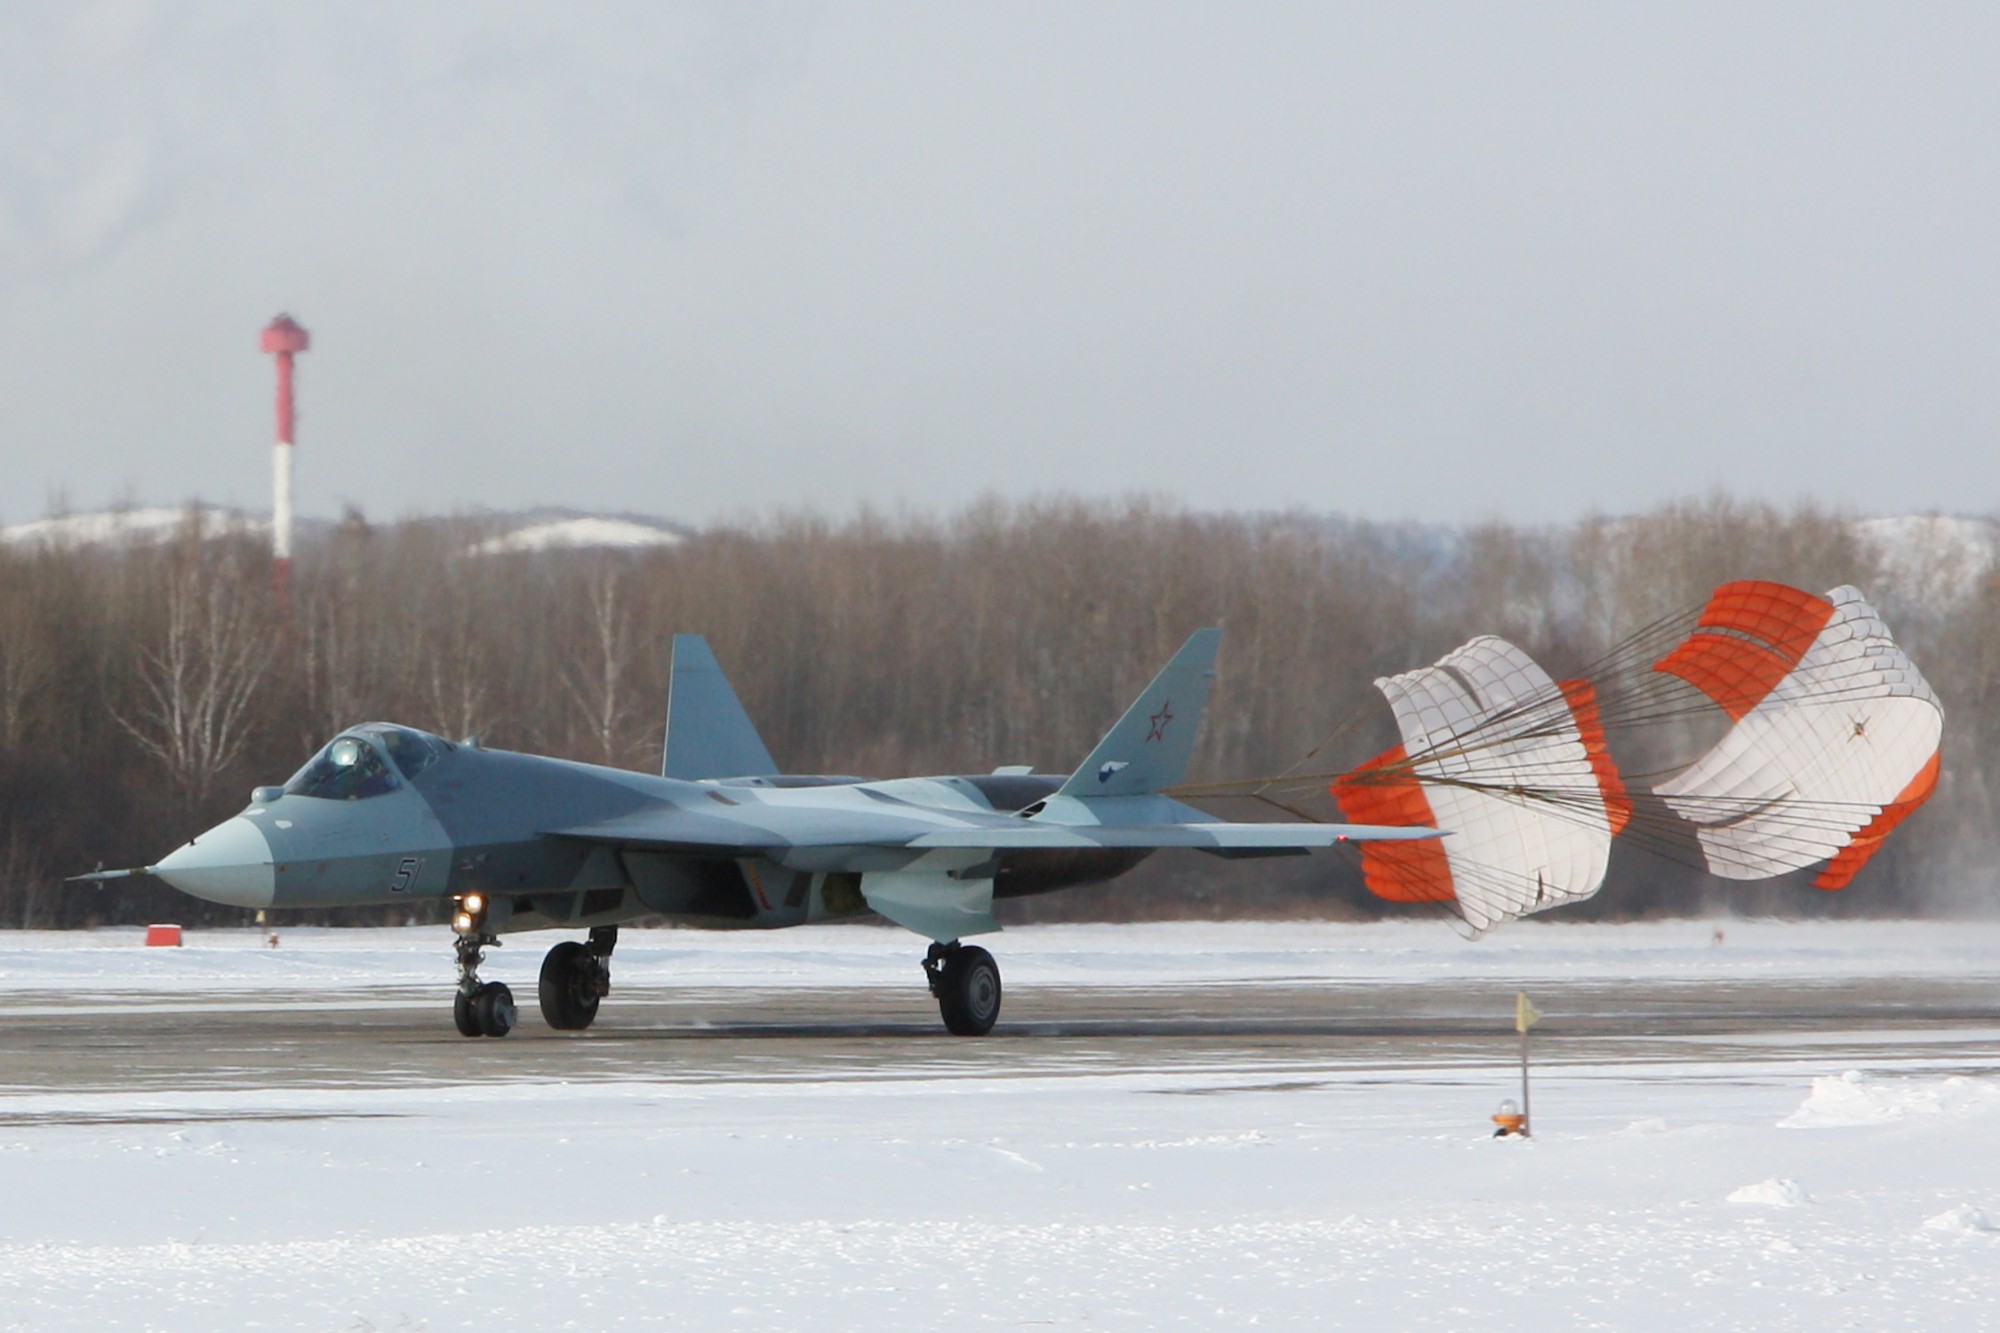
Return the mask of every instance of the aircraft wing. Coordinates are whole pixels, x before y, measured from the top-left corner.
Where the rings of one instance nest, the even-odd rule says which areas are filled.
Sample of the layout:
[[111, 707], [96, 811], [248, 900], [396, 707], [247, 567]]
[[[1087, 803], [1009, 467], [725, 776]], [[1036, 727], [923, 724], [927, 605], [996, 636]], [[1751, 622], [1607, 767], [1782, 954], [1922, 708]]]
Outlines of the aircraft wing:
[[814, 809], [752, 810], [727, 818], [671, 806], [641, 810], [593, 824], [545, 829], [548, 835], [634, 848], [701, 855], [744, 856], [803, 848], [867, 847], [901, 848], [909, 846], [915, 838], [940, 827], [936, 821], [906, 817], [893, 812], [843, 811]]
[[1429, 839], [1443, 836], [1433, 828], [1346, 824], [1189, 822], [1184, 823], [1058, 824], [999, 816], [989, 821], [950, 822], [886, 811], [796, 809], [758, 812], [757, 816], [718, 817], [674, 807], [638, 811], [596, 824], [548, 829], [550, 835], [628, 847], [702, 855], [741, 856], [808, 848], [954, 849], [999, 851], [1044, 848], [1184, 848], [1213, 851], [1303, 851], [1352, 841]]

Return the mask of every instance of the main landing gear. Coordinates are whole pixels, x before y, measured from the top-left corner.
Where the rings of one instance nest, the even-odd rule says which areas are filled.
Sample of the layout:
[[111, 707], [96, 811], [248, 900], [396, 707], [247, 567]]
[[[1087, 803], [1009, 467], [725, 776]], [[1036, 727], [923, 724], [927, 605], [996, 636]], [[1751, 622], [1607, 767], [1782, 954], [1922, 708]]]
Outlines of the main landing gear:
[[546, 956], [539, 975], [539, 1004], [550, 1027], [560, 1030], [581, 1030], [589, 1027], [596, 1017], [600, 1002], [610, 989], [609, 960], [617, 942], [618, 929], [616, 925], [592, 928], [587, 944], [569, 940], [555, 945]]
[[944, 1024], [952, 1034], [960, 1036], [983, 1036], [991, 1031], [1000, 1012], [1002, 997], [1001, 979], [997, 965], [987, 950], [974, 946], [965, 946], [955, 941], [949, 944], [933, 943], [923, 963], [931, 994], [937, 999]]

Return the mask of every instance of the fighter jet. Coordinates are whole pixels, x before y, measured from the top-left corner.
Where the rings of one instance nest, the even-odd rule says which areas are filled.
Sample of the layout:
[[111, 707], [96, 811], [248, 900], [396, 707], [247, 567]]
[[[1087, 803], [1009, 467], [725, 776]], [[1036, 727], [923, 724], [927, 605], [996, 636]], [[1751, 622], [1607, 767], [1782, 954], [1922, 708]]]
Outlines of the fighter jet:
[[545, 928], [586, 931], [549, 949], [539, 972], [539, 1006], [553, 1029], [587, 1029], [610, 988], [610, 963], [621, 924], [648, 917], [699, 927], [765, 929], [876, 915], [932, 941], [922, 966], [946, 1029], [964, 1037], [989, 1033], [1001, 1012], [1002, 976], [990, 953], [962, 940], [998, 930], [994, 901], [1114, 879], [1160, 848], [1189, 848], [1224, 857], [1293, 854], [1352, 840], [1435, 838], [1436, 829], [1335, 824], [1222, 822], [1163, 793], [1183, 778], [1213, 681], [1220, 631], [1197, 631], [1072, 774], [1056, 777], [1013, 766], [982, 775], [880, 779], [782, 774], [701, 636], [674, 637], [662, 774], [650, 774], [487, 748], [377, 722], [344, 730], [283, 785], [256, 787], [247, 808], [148, 867], [79, 878], [150, 874], [199, 899], [249, 908], [322, 908], [450, 900], [457, 964], [455, 1026], [466, 1037], [503, 1037], [516, 1026], [517, 1006], [507, 985], [479, 977], [484, 951], [504, 934]]

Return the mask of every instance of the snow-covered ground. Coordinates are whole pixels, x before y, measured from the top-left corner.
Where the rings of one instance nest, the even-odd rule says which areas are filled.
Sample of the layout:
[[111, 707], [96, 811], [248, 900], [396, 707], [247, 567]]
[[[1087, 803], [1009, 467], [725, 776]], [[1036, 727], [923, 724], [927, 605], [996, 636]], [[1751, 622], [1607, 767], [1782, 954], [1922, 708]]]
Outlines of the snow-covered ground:
[[[152, 1087], [29, 1085], [0, 1073], [0, 1329], [1208, 1328], [1980, 1328], [2000, 1321], [2000, 1035], [1985, 1018], [1874, 1030], [1819, 1027], [1728, 1047], [1689, 1042], [1685, 1059], [1556, 1060], [1536, 1070], [1534, 1140], [1492, 1140], [1486, 1118], [1517, 1078], [1503, 1010], [1489, 1045], [1462, 1044], [1446, 1062], [1247, 1035], [1217, 1057], [1174, 1063], [1172, 1037], [1090, 1043], [1061, 1061], [1024, 1059], [1031, 1042], [874, 1036], [850, 1067], [809, 1059], [813, 1036], [772, 1038], [761, 1064], [717, 1076], [698, 1042], [652, 1041], [604, 1029], [574, 1042], [575, 1075], [509, 1077], [531, 1045], [383, 1037], [381, 1067], [420, 1074], [430, 1052], [478, 1053], [478, 1077], [384, 1078], [346, 1086], [191, 1079]], [[1517, 926], [1473, 945], [1434, 925], [1035, 927], [998, 937], [1012, 1005], [1039, 988], [1098, 988], [1106, 1001], [1160, 987], [1221, 1012], [1235, 991], [1361, 983], [1387, 1014], [1426, 982], [1491, 983], [1497, 1009], [1525, 984], [1561, 1030], [1564, 996], [1604, 995], [1625, 984], [1798, 986], [1948, 977], [1967, 994], [2000, 993], [2000, 926], [1726, 923], [1637, 926]], [[191, 1015], [313, 1000], [436, 1005], [449, 973], [440, 931], [296, 932], [271, 951], [256, 936], [191, 934], [185, 950], [141, 949], [136, 932], [0, 936], [0, 1022], [115, 987], [123, 1005], [187, 1006]], [[766, 936], [630, 933], [617, 952], [619, 988], [753, 993], [839, 987], [860, 1012], [913, 984], [911, 937], [885, 929], [825, 928]], [[488, 973], [530, 994], [538, 940], [498, 951]], [[617, 1038], [623, 1061], [610, 1077], [584, 1059]]]
[[[1948, 975], [2000, 977], [2000, 922], [1798, 922], [1721, 920], [1623, 925], [1516, 924], [1471, 943], [1434, 921], [1371, 924], [1267, 922], [1060, 925], [1016, 928], [986, 941], [1001, 958], [1007, 984], [1116, 986], [1248, 982], [1423, 984], [1446, 976], [1497, 980], [1779, 978], [1813, 979]], [[188, 932], [186, 949], [140, 949], [143, 928], [66, 932], [0, 931], [0, 994], [39, 990], [330, 990], [342, 987], [449, 986], [452, 937], [443, 929], [295, 929], [281, 926], [277, 950], [252, 931]], [[627, 931], [615, 954], [619, 986], [884, 986], [907, 990], [920, 947], [907, 932], [870, 923], [797, 928], [779, 932]], [[514, 935], [488, 955], [484, 976], [530, 988], [552, 935]]]

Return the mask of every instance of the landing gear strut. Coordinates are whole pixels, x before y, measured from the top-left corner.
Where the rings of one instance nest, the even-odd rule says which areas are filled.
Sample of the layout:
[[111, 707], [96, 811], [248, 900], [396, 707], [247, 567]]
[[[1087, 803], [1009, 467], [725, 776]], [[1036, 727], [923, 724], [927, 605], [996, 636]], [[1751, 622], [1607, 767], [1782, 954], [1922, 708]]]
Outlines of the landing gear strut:
[[1000, 1012], [1002, 997], [1001, 979], [997, 965], [987, 950], [974, 946], [965, 946], [955, 941], [949, 944], [933, 943], [923, 963], [931, 994], [937, 999], [944, 1024], [952, 1034], [960, 1036], [982, 1036], [990, 1032]]
[[615, 925], [592, 928], [587, 944], [569, 940], [555, 945], [546, 956], [539, 977], [539, 1004], [550, 1027], [561, 1030], [581, 1030], [589, 1027], [596, 1016], [600, 1002], [610, 989], [609, 961], [617, 940], [618, 929]]
[[483, 960], [485, 947], [499, 945], [497, 937], [480, 933], [460, 933], [455, 940], [458, 975], [458, 987], [453, 1009], [456, 1028], [466, 1037], [505, 1037], [516, 1024], [517, 1010], [511, 990], [502, 982], [480, 983], [477, 969]]

